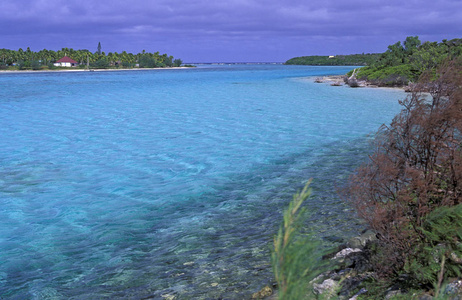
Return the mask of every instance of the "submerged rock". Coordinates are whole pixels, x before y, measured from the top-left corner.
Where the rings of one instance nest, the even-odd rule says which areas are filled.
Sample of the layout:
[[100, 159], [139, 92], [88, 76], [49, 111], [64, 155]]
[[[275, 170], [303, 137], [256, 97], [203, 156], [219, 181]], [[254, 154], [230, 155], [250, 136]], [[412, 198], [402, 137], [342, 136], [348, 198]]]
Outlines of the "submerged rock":
[[266, 286], [260, 290], [260, 291], [253, 294], [252, 295], [252, 299], [262, 299], [266, 297], [271, 296], [273, 293], [273, 289], [271, 287], [267, 286]]

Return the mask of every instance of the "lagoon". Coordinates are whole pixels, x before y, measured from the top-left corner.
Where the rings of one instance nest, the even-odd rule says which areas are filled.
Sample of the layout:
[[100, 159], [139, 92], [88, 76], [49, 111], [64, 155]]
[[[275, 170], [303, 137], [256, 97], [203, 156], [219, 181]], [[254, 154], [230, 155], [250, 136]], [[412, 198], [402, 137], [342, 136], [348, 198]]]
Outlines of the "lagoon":
[[313, 178], [313, 194], [307, 204], [311, 216], [306, 225], [328, 246], [339, 237], [353, 236], [362, 228], [351, 210], [336, 193], [356, 167], [368, 157], [370, 140], [381, 124], [390, 122], [399, 109], [398, 100], [406, 96], [401, 90], [387, 89], [335, 87], [314, 83], [313, 77], [346, 73], [353, 67], [325, 67], [266, 65], [207, 65], [192, 69], [106, 72], [0, 73], [0, 299], [164, 299], [171, 296], [181, 299], [244, 299], [272, 281], [269, 250], [272, 238], [280, 223], [282, 210], [309, 178]]

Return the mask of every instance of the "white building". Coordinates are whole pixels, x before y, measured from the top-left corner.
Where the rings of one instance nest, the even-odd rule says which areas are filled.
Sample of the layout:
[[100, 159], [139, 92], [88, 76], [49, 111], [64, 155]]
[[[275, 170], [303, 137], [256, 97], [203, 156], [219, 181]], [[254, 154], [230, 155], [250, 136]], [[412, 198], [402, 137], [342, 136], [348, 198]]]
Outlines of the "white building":
[[58, 67], [74, 67], [78, 65], [78, 63], [70, 58], [66, 56], [64, 56], [64, 57], [55, 62], [54, 65]]

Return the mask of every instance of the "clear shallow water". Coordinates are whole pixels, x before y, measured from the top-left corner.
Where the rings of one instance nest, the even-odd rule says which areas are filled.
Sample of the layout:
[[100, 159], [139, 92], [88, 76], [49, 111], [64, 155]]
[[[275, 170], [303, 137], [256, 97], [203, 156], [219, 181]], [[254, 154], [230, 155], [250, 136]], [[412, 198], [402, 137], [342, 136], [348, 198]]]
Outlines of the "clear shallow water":
[[353, 89], [313, 83], [309, 76], [346, 73], [351, 68], [267, 65], [243, 66], [215, 66], [186, 70], [70, 73], [0, 74], [0, 296], [9, 299], [163, 299], [170, 294], [182, 299], [243, 299], [272, 280], [268, 254], [271, 240], [281, 220], [281, 211], [296, 191], [312, 176], [314, 193], [308, 204], [312, 215], [308, 225], [323, 239], [356, 234], [356, 221], [350, 210], [336, 195], [335, 190], [368, 154], [367, 141], [382, 123], [388, 123], [399, 110], [397, 100], [405, 97], [401, 91], [380, 89]]

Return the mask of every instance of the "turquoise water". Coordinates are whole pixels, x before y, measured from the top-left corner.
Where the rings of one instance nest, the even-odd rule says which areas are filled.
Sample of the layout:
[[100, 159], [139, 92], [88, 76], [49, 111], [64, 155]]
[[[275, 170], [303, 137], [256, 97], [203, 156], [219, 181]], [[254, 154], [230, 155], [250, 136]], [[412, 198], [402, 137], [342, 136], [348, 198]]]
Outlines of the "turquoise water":
[[166, 299], [169, 295], [181, 299], [244, 299], [272, 281], [268, 247], [281, 219], [282, 209], [309, 178], [313, 177], [313, 197], [307, 201], [311, 216], [307, 224], [324, 242], [356, 234], [359, 226], [351, 210], [339, 198], [335, 191], [369, 152], [368, 141], [382, 123], [388, 123], [399, 110], [397, 100], [405, 97], [401, 91], [381, 89], [353, 89], [313, 83], [311, 76], [345, 73], [352, 68], [267, 65], [236, 65], [232, 66], [211, 66], [185, 70], [172, 70], [66, 73], [0, 74], [0, 299]]

